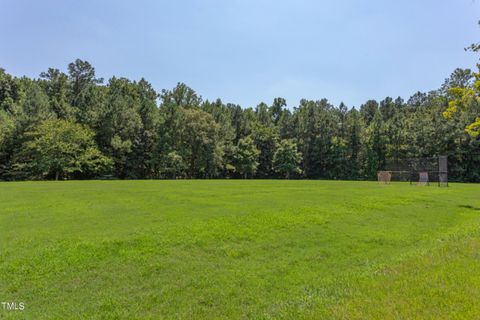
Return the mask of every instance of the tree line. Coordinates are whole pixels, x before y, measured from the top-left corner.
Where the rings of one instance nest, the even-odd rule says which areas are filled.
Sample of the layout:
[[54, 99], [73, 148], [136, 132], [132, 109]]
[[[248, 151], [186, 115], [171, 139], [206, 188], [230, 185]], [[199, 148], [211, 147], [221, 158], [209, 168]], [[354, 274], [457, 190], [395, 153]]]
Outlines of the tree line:
[[97, 77], [92, 64], [78, 59], [68, 65], [67, 73], [51, 67], [37, 78], [15, 77], [0, 68], [0, 180], [121, 178], [125, 179], [232, 178], [291, 178], [363, 180], [376, 178], [377, 171], [385, 167], [387, 159], [398, 159], [448, 155], [451, 177], [459, 181], [480, 181], [480, 149], [480, 141], [477, 128], [471, 126], [480, 115], [480, 104], [477, 99], [463, 99], [468, 93], [477, 98], [478, 75], [468, 69], [456, 69], [438, 90], [416, 93], [408, 99], [386, 97], [383, 101], [369, 100], [357, 108], [349, 108], [343, 103], [335, 107], [327, 99], [313, 100], [302, 99], [297, 106], [288, 109], [285, 99], [277, 98], [268, 104], [263, 102], [252, 108], [223, 102], [220, 98], [214, 101], [205, 100], [191, 88], [181, 82], [171, 90], [157, 91], [143, 78], [138, 81], [114, 77], [106, 81]]

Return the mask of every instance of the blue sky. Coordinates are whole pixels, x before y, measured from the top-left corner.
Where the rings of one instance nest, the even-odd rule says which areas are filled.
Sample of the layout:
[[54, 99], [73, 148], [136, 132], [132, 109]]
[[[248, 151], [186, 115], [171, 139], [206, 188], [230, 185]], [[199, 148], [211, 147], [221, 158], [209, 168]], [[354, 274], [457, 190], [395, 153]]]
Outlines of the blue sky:
[[473, 53], [464, 52], [463, 48], [480, 39], [480, 29], [476, 23], [480, 18], [480, 2], [472, 0], [283, 0], [178, 0], [174, 1], [46, 0], [41, 1], [0, 0], [0, 66], [15, 76], [27, 75], [36, 77], [50, 66], [66, 70], [66, 65], [78, 57], [93, 63], [99, 76], [107, 79], [114, 75], [137, 79], [144, 77], [158, 90], [174, 87], [177, 82], [185, 82], [206, 99], [222, 98], [224, 102], [238, 103], [245, 107], [254, 106], [262, 101], [269, 103], [277, 96], [285, 97], [290, 107], [297, 105], [300, 98], [314, 99], [327, 98], [335, 105], [343, 101], [349, 106], [357, 106], [369, 99], [382, 99], [386, 96], [401, 96], [405, 99], [418, 90], [426, 91], [438, 88], [455, 67], [474, 67], [478, 59]]

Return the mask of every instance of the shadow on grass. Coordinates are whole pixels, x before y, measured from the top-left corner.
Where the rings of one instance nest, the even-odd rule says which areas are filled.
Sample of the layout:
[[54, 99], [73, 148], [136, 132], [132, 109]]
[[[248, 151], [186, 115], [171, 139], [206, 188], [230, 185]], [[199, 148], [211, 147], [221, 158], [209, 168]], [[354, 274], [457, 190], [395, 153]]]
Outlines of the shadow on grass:
[[475, 207], [471, 205], [460, 205], [459, 207], [468, 209], [478, 211], [480, 211], [480, 207]]

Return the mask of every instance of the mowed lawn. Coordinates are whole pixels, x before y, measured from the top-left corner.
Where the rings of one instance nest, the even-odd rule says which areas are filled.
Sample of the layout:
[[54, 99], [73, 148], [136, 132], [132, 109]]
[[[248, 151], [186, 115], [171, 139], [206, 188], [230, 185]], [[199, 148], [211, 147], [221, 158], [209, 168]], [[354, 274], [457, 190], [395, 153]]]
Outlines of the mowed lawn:
[[335, 319], [471, 319], [480, 317], [480, 185], [453, 184], [448, 188], [410, 186], [404, 183], [380, 185], [374, 182], [308, 181], [258, 181], [212, 180], [208, 181], [89, 181], [0, 183], [0, 301], [25, 302], [25, 311], [6, 311], [0, 308], [0, 319]]

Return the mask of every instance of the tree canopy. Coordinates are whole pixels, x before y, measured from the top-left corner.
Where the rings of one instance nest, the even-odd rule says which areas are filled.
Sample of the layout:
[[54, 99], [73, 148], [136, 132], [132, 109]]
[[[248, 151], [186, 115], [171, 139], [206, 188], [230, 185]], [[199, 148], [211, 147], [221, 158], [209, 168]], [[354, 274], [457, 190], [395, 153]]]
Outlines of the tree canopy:
[[285, 139], [281, 140], [275, 152], [273, 159], [273, 164], [274, 170], [282, 176], [288, 179], [293, 175], [302, 173], [300, 166], [302, 158], [302, 154], [298, 152], [296, 143], [290, 139]]
[[148, 81], [113, 77], [105, 81], [97, 77], [94, 67], [86, 61], [78, 59], [67, 66], [66, 72], [50, 67], [37, 78], [15, 77], [0, 68], [0, 180], [42, 179], [87, 179], [107, 175], [123, 179], [230, 178], [374, 179], [377, 171], [384, 167], [387, 159], [448, 155], [451, 178], [460, 181], [480, 181], [480, 136], [480, 74], [467, 69], [456, 69], [438, 90], [414, 93], [409, 99], [386, 97], [378, 102], [372, 98], [357, 108], [340, 103], [337, 107], [324, 98], [313, 100], [301, 99], [297, 105], [291, 106], [281, 97], [253, 106], [241, 106], [219, 100], [209, 101], [184, 83], [179, 83], [175, 88], [156, 91]]
[[54, 119], [43, 121], [31, 131], [25, 133], [27, 139], [24, 143], [19, 153], [17, 153], [13, 164], [13, 170], [20, 172], [29, 178], [44, 178], [54, 176], [56, 180], [63, 178], [72, 177], [77, 173], [89, 176], [108, 171], [112, 163], [112, 161], [101, 153], [95, 145], [93, 138], [94, 133], [78, 124], [66, 120]]

